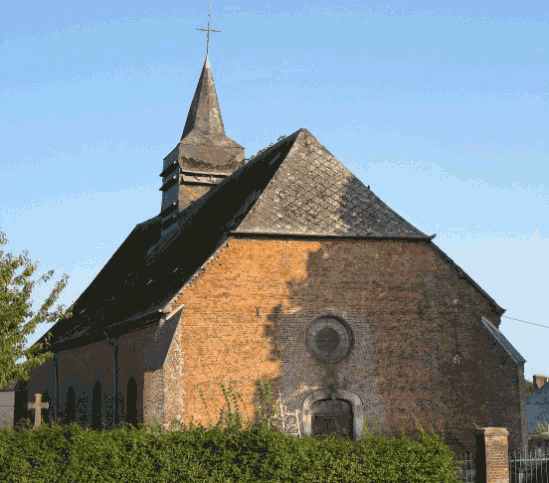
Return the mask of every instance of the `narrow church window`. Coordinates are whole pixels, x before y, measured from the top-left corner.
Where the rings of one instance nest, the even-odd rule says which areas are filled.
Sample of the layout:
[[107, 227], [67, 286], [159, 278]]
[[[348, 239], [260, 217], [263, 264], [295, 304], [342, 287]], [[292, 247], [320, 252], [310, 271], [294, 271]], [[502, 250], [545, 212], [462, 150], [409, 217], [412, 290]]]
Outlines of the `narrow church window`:
[[132, 376], [128, 382], [127, 391], [127, 404], [126, 421], [133, 426], [137, 427], [138, 423], [137, 418], [137, 386], [136, 382]]
[[71, 385], [67, 391], [66, 403], [65, 410], [65, 424], [69, 424], [75, 420], [75, 394], [74, 390]]
[[97, 381], [94, 386], [93, 390], [92, 409], [92, 428], [97, 430], [101, 429], [101, 384]]

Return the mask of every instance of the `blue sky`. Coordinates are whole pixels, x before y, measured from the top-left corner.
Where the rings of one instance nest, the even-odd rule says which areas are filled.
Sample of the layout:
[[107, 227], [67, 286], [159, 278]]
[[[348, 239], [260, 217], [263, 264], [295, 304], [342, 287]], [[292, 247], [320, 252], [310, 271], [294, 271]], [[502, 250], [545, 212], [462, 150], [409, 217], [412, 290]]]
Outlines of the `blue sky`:
[[[384, 201], [423, 232], [438, 234], [434, 241], [506, 310], [506, 316], [546, 326], [541, 327], [504, 318], [500, 329], [526, 359], [525, 375], [549, 374], [546, 356], [549, 319], [542, 307], [548, 290], [549, 256], [549, 76], [549, 2], [378, 2], [338, 7], [322, 1], [304, 6], [282, 0], [270, 6], [247, 1], [212, 4], [211, 29], [210, 58], [227, 135], [245, 147], [247, 156], [304, 126]], [[5, 3], [0, 21], [2, 40], [0, 67], [0, 226], [9, 238], [7, 250], [17, 254], [28, 248], [32, 260], [41, 260], [40, 273], [50, 268], [72, 276], [60, 300], [66, 305], [75, 301], [134, 227], [159, 212], [162, 160], [178, 143], [206, 53], [205, 34], [195, 29], [207, 27], [207, 3], [121, 1], [84, 3], [31, 1]], [[53, 326], [43, 323], [29, 339], [27, 346]], [[37, 302], [50, 292], [51, 284], [37, 290]]]

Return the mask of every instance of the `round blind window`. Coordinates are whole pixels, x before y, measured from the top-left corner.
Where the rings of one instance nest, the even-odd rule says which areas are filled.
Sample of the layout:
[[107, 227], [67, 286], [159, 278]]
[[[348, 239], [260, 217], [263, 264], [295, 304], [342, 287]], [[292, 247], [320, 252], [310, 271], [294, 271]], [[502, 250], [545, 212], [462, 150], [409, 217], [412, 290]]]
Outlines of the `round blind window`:
[[323, 317], [315, 321], [309, 328], [307, 335], [307, 345], [315, 357], [322, 362], [329, 363], [334, 363], [338, 362], [348, 354], [351, 343], [351, 339], [349, 331], [346, 326], [337, 319], [333, 317]]

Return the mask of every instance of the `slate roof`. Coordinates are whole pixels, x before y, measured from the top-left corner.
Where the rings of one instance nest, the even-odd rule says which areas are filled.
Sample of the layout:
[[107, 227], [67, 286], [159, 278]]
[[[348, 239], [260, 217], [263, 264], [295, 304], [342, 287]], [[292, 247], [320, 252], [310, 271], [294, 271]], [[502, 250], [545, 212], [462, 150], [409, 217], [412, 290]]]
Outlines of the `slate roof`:
[[256, 203], [235, 231], [239, 233], [275, 233], [280, 234], [382, 237], [429, 238], [391, 209], [358, 179], [305, 129], [301, 129], [292, 135], [296, 141]]
[[198, 163], [205, 160], [209, 164], [223, 168], [228, 164], [236, 168], [241, 166], [244, 159], [244, 148], [226, 135], [218, 100], [209, 58], [207, 55], [204, 64], [187, 117], [178, 150], [180, 163], [184, 157], [194, 158]]
[[537, 432], [537, 428], [540, 423], [544, 428], [549, 421], [549, 384], [545, 384], [544, 386], [534, 391], [526, 400], [526, 405], [527, 427], [529, 432]]
[[183, 139], [195, 130], [211, 136], [222, 136], [225, 134], [224, 125], [222, 118], [210, 64], [209, 58], [207, 55], [204, 64], [190, 108], [181, 138]]
[[180, 214], [175, 229], [161, 238], [161, 217], [157, 216], [137, 225], [75, 304], [72, 317], [59, 322], [53, 327], [50, 350], [54, 352], [104, 339], [103, 330], [110, 337], [156, 322], [171, 309], [169, 303], [191, 278], [230, 236], [243, 235], [321, 236], [379, 238], [431, 239], [392, 210], [356, 178], [305, 129], [300, 129], [260, 153]]
[[496, 340], [516, 363], [525, 363], [526, 361], [521, 355], [498, 329], [485, 319], [481, 318], [483, 324], [490, 332]]

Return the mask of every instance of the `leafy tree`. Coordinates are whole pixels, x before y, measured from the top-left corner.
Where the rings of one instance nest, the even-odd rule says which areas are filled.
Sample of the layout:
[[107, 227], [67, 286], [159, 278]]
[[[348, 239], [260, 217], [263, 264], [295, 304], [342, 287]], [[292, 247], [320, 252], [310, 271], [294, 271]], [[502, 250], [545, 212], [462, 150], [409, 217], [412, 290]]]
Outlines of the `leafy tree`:
[[[29, 299], [37, 282], [30, 279], [40, 264], [31, 262], [27, 251], [23, 251], [19, 256], [15, 257], [10, 253], [0, 250], [0, 388], [5, 386], [12, 379], [29, 381], [30, 377], [29, 370], [43, 364], [55, 354], [51, 352], [42, 353], [43, 343], [35, 345], [25, 350], [23, 348], [29, 334], [35, 332], [37, 324], [44, 322], [52, 322], [70, 317], [72, 306], [65, 311], [63, 305], [58, 306], [54, 311], [50, 310], [67, 284], [68, 275], [63, 275], [39, 310], [35, 314], [31, 309], [32, 304]], [[47, 282], [54, 274], [54, 270], [50, 270], [37, 281]], [[8, 243], [5, 233], [0, 230], [0, 248]], [[27, 360], [20, 364], [15, 363], [24, 355]], [[45, 339], [46, 347], [52, 334], [50, 332]], [[18, 274], [19, 269], [23, 270]]]
[[525, 383], [525, 390], [526, 398], [530, 397], [530, 396], [534, 390], [533, 382], [528, 380], [524, 379]]

